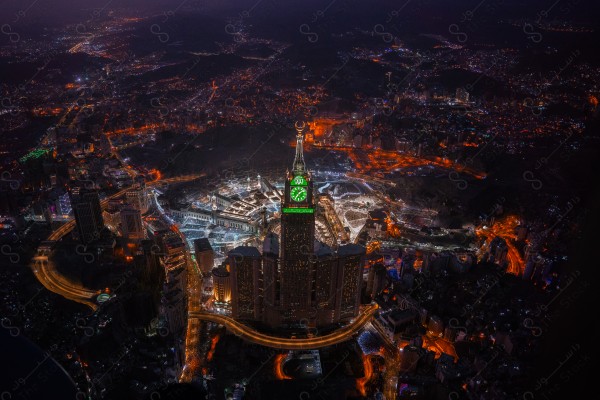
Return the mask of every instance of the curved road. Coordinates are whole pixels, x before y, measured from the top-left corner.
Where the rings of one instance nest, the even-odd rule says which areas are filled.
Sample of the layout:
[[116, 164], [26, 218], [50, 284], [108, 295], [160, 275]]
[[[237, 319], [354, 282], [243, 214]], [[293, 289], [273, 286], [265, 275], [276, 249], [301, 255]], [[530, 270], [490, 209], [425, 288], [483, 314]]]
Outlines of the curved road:
[[68, 279], [58, 273], [54, 264], [46, 260], [34, 259], [32, 266], [33, 272], [36, 277], [45, 288], [62, 296], [70, 300], [86, 305], [95, 311], [98, 307], [94, 299], [102, 292], [87, 289], [79, 284]]
[[329, 346], [343, 342], [349, 339], [356, 333], [369, 321], [378, 308], [377, 304], [373, 304], [368, 306], [348, 325], [327, 335], [308, 338], [297, 339], [276, 337], [261, 333], [227, 316], [200, 311], [189, 313], [189, 318], [196, 318], [224, 325], [233, 333], [248, 341], [268, 347], [280, 349], [295, 350], [315, 349]]
[[[79, 283], [69, 279], [59, 273], [54, 264], [48, 260], [48, 251], [42, 248], [38, 248], [37, 254], [33, 259], [31, 265], [33, 272], [36, 277], [47, 289], [68, 299], [86, 305], [95, 311], [98, 307], [95, 300], [100, 291], [90, 289], [83, 286]], [[164, 184], [177, 183], [181, 183], [197, 179], [206, 174], [193, 174], [148, 182], [146, 187], [154, 187]], [[70, 220], [51, 233], [47, 239], [49, 241], [57, 241], [67, 234], [75, 228], [75, 220]], [[103, 208], [108, 204], [109, 200], [117, 198], [126, 193], [132, 187], [128, 187], [112, 195], [100, 203]]]
[[501, 220], [495, 221], [493, 225], [484, 229], [483, 227], [476, 229], [476, 234], [485, 238], [485, 241], [482, 250], [486, 248], [491, 243], [494, 238], [499, 237], [505, 241], [507, 248], [507, 254], [508, 266], [506, 272], [519, 276], [523, 276], [525, 269], [525, 262], [519, 251], [514, 244], [517, 239], [515, 231], [520, 222], [518, 216], [510, 215]]

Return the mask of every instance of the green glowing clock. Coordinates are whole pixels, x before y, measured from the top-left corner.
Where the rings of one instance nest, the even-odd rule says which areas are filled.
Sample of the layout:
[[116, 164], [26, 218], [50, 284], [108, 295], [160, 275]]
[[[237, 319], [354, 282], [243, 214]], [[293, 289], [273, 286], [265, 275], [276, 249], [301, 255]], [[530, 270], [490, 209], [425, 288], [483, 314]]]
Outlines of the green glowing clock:
[[297, 186], [291, 188], [290, 195], [291, 199], [297, 202], [300, 202], [306, 200], [307, 196], [307, 189], [304, 187]]

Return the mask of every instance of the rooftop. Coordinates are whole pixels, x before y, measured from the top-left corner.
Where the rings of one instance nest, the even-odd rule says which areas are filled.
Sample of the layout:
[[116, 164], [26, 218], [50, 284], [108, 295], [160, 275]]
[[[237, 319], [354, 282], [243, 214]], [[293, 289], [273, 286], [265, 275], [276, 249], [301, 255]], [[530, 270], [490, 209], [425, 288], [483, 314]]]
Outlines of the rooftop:
[[194, 244], [195, 250], [196, 252], [211, 251], [213, 250], [208, 239], [209, 238], [200, 238], [194, 240]]
[[234, 249], [227, 254], [230, 256], [234, 256], [238, 255], [250, 257], [260, 257], [261, 255], [258, 249], [254, 247], [250, 246], [239, 246]]
[[365, 254], [366, 250], [364, 246], [350, 243], [352, 244], [347, 244], [339, 247], [337, 253], [340, 256], [347, 256], [354, 255]]

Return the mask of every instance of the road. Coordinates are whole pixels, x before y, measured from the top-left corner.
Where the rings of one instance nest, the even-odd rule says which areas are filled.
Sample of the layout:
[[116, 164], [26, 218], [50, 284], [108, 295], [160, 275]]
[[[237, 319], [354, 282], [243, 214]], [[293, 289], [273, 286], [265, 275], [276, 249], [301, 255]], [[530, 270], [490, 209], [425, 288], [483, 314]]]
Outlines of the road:
[[[202, 357], [199, 353], [199, 340], [202, 327], [201, 321], [197, 319], [192, 319], [188, 317], [185, 339], [185, 362], [184, 367], [180, 376], [180, 382], [191, 382], [197, 374], [201, 364]], [[200, 301], [201, 295], [198, 290], [201, 285], [201, 277], [195, 261], [192, 260], [187, 240], [178, 228], [175, 228], [184, 245], [186, 261], [187, 275], [187, 288], [188, 314], [201, 309]]]
[[328, 335], [320, 336], [309, 338], [284, 338], [267, 335], [259, 332], [250, 327], [239, 322], [230, 317], [203, 311], [190, 312], [189, 317], [217, 323], [226, 326], [229, 331], [242, 338], [250, 342], [258, 344], [267, 347], [290, 350], [299, 350], [316, 349], [325, 347], [340, 343], [350, 339], [356, 333], [369, 321], [379, 307], [376, 304], [368, 306], [348, 325]]
[[[74, 281], [60, 274], [55, 265], [50, 261], [48, 251], [40, 246], [35, 257], [31, 260], [31, 267], [34, 274], [43, 286], [49, 290], [62, 296], [70, 300], [86, 305], [95, 311], [97, 307], [95, 300], [100, 291], [89, 289]], [[203, 174], [193, 174], [148, 182], [146, 187], [153, 187], [166, 184], [177, 183], [181, 183], [197, 179], [205, 175]], [[52, 232], [47, 239], [49, 241], [58, 241], [75, 228], [75, 221], [72, 219]], [[117, 198], [126, 193], [132, 187], [128, 187], [112, 195], [100, 203], [103, 208], [107, 206], [109, 200]]]
[[507, 247], [507, 256], [508, 262], [507, 273], [513, 274], [519, 276], [523, 275], [525, 268], [525, 262], [519, 251], [514, 244], [516, 237], [515, 230], [519, 224], [519, 219], [515, 216], [508, 216], [500, 220], [495, 221], [491, 227], [481, 228], [476, 228], [476, 235], [485, 239], [484, 245], [483, 245], [481, 250], [485, 251], [494, 238], [499, 237], [505, 240]]
[[402, 358], [399, 348], [388, 335], [382, 325], [375, 319], [374, 319], [370, 327], [374, 328], [370, 331], [375, 333], [384, 342], [384, 347], [381, 354], [385, 360], [384, 378], [383, 393], [386, 400], [395, 400], [397, 392], [397, 384]]
[[389, 181], [382, 176], [376, 176], [376, 174], [385, 174], [408, 168], [418, 168], [435, 167], [445, 170], [467, 175], [477, 179], [485, 179], [486, 174], [469, 167], [454, 162], [448, 159], [437, 157], [419, 157], [394, 151], [378, 149], [359, 149], [351, 147], [346, 147], [326, 145], [320, 145], [315, 147], [327, 149], [342, 153], [346, 153], [349, 159], [353, 162], [356, 172], [352, 176], [387, 184]]
[[34, 259], [31, 266], [35, 276], [47, 289], [60, 295], [68, 299], [85, 305], [89, 307], [94, 311], [98, 308], [95, 299], [101, 292], [88, 289], [77, 283], [61, 275], [57, 270], [54, 264], [48, 260]]

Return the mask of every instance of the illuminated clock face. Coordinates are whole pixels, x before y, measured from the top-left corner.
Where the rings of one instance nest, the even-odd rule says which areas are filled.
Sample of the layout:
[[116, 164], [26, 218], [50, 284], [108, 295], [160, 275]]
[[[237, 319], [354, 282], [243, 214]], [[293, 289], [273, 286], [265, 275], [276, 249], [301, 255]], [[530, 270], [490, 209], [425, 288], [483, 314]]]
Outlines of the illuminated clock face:
[[307, 196], [307, 188], [303, 187], [296, 186], [291, 188], [290, 195], [291, 199], [297, 202], [300, 202], [306, 200]]

